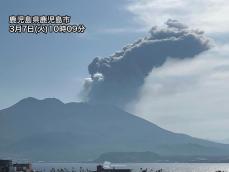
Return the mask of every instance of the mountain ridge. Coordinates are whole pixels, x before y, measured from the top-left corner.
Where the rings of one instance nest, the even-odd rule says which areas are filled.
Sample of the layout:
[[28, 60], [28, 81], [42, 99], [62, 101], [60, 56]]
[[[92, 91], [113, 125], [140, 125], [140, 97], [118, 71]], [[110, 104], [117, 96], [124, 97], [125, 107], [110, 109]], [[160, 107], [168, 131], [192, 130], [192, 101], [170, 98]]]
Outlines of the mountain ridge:
[[64, 103], [57, 99], [53, 98], [49, 98], [41, 100], [29, 97], [22, 100], [10, 107], [0, 111], [0, 135], [3, 137], [0, 145], [0, 152], [3, 154], [9, 153], [19, 155], [35, 160], [71, 160], [84, 161], [96, 159], [102, 154], [108, 152], [140, 152], [151, 151], [157, 154], [169, 156], [174, 155], [190, 156], [197, 155], [208, 155], [214, 156], [229, 155], [229, 145], [216, 143], [192, 137], [185, 134], [175, 133], [164, 129], [152, 123], [111, 105], [97, 104], [91, 104], [80, 102]]

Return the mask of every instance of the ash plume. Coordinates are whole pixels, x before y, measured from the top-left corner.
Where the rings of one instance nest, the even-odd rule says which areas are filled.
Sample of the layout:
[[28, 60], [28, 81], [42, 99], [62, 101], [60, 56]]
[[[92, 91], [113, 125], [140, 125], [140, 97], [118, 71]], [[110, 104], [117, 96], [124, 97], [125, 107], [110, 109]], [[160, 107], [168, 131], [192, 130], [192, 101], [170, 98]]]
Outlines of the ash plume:
[[88, 69], [90, 76], [89, 78], [85, 79], [84, 89], [83, 91], [85, 100], [94, 103], [106, 103], [116, 105], [120, 107], [126, 106], [124, 105], [137, 97], [140, 89], [144, 83], [145, 79], [152, 70], [154, 68], [162, 66], [168, 58], [175, 59], [180, 59], [193, 58], [200, 53], [209, 49], [210, 47], [210, 41], [204, 34], [202, 31], [190, 29], [183, 24], [171, 19], [165, 23], [166, 27], [162, 28], [153, 27], [149, 32], [149, 35], [131, 44], [126, 46], [121, 51], [114, 53], [111, 57], [99, 58], [97, 57], [89, 64]]

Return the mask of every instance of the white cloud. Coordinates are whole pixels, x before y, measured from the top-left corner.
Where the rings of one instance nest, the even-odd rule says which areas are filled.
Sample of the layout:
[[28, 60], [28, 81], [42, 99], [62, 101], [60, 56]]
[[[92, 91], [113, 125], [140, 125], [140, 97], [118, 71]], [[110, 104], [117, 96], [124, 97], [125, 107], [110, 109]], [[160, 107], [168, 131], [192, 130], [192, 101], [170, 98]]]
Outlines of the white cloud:
[[[145, 79], [145, 83], [142, 89], [138, 100], [129, 104], [127, 107], [128, 110], [163, 127], [173, 131], [185, 133], [204, 138], [209, 138], [217, 140], [228, 138], [227, 133], [229, 130], [229, 115], [228, 117], [229, 107], [227, 103], [229, 100], [229, 45], [218, 45], [213, 50], [203, 53], [194, 59], [180, 61], [169, 60], [161, 67], [153, 69], [150, 75]], [[126, 9], [135, 15], [134, 20], [147, 30], [156, 25], [162, 26], [167, 19], [175, 19], [189, 26], [202, 30], [211, 35], [223, 35], [228, 34], [229, 28], [229, 18], [225, 16], [229, 16], [229, 1], [223, 0], [135, 0], [131, 0]]]
[[126, 108], [131, 112], [136, 114], [159, 125], [160, 126], [173, 131], [190, 134], [197, 137], [206, 138], [210, 138], [216, 140], [220, 140], [227, 138], [227, 134], [229, 130], [229, 115], [228, 117], [229, 108], [228, 104], [229, 100], [229, 56], [228, 58], [229, 50], [229, 46], [225, 46], [221, 47], [217, 47], [196, 57], [198, 58], [179, 61], [169, 60], [161, 67], [153, 69], [150, 75], [145, 79], [145, 83], [141, 91], [139, 98], [136, 102], [133, 102]]
[[205, 31], [209, 33], [217, 33], [228, 32], [229, 28], [229, 18], [226, 16], [229, 16], [229, 1], [225, 0], [135, 0], [130, 2], [127, 9], [131, 12], [136, 16], [136, 21], [142, 24], [148, 29], [155, 25], [162, 25], [164, 21], [165, 21], [169, 18], [175, 19], [180, 21], [188, 25], [192, 25]]

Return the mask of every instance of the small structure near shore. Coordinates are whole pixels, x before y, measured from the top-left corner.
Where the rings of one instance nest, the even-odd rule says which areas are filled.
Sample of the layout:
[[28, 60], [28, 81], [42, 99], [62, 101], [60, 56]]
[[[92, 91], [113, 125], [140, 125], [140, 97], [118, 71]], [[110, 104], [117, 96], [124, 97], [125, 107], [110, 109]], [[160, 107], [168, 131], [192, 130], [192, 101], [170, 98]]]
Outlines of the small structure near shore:
[[15, 163], [14, 165], [12, 160], [0, 160], [0, 172], [33, 172], [32, 165], [31, 163]]
[[0, 160], [0, 172], [13, 172], [14, 170], [13, 169], [13, 165], [12, 160]]
[[102, 165], [98, 165], [97, 168], [97, 170], [92, 172], [130, 172], [133, 170], [129, 169], [122, 169], [116, 168], [118, 169], [114, 168], [104, 168]]
[[13, 164], [13, 166], [16, 172], [32, 172], [33, 171], [32, 166], [32, 164], [30, 163], [15, 163], [17, 164]]

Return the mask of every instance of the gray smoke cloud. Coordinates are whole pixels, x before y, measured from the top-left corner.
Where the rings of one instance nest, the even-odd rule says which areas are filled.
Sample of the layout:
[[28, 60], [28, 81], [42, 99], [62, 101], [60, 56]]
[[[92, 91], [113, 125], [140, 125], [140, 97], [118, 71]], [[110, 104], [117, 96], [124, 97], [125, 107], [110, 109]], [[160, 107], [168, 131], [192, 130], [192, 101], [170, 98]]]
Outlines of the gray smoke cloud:
[[143, 38], [138, 40], [132, 44], [126, 46], [120, 51], [109, 57], [103, 58], [94, 58], [92, 62], [89, 64], [88, 69], [90, 77], [85, 79], [84, 88], [83, 92], [85, 100], [94, 103], [107, 103], [123, 107], [138, 96], [139, 91], [143, 84], [145, 79], [152, 70], [154, 68], [162, 66], [168, 58], [175, 59], [181, 59], [192, 58], [204, 51], [210, 49], [210, 42], [203, 32], [198, 30], [193, 30], [175, 20], [170, 19], [165, 23], [167, 27], [163, 28], [154, 27], [149, 31], [149, 35]]

